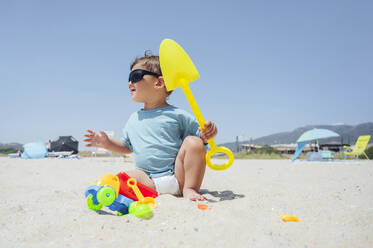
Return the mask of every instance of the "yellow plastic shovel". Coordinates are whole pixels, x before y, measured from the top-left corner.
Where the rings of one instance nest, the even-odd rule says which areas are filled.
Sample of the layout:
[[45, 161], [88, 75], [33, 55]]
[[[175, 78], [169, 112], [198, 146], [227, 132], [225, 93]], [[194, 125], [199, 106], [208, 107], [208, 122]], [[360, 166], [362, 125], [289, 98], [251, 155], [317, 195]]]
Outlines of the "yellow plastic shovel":
[[[198, 72], [192, 61], [188, 55], [183, 49], [183, 48], [174, 41], [170, 39], [166, 39], [161, 42], [159, 54], [161, 68], [167, 90], [170, 91], [175, 89], [180, 86], [187, 98], [192, 109], [201, 128], [204, 129], [205, 121], [201, 113], [189, 86], [189, 82], [196, 80], [200, 77]], [[227, 148], [222, 146], [218, 147], [213, 139], [209, 139], [208, 142], [210, 149], [206, 155], [206, 162], [209, 167], [215, 170], [225, 170], [233, 164], [234, 157], [231, 151]], [[219, 165], [212, 164], [211, 159], [212, 155], [216, 153], [225, 153], [229, 158], [226, 163]]]
[[157, 205], [157, 204], [154, 198], [150, 197], [144, 197], [137, 185], [137, 180], [133, 178], [131, 178], [127, 180], [127, 184], [134, 192], [138, 199], [138, 203], [136, 205], [144, 204], [148, 205], [151, 209], [155, 209]]

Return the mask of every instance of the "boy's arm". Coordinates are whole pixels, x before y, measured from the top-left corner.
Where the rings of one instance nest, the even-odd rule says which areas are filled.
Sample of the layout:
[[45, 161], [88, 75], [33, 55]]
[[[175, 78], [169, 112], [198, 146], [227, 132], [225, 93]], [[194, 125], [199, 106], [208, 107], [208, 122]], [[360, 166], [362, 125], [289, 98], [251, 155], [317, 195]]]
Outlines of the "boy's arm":
[[99, 147], [118, 153], [127, 153], [125, 154], [131, 153], [131, 150], [120, 140], [114, 140], [109, 138], [105, 132], [101, 131], [97, 133], [91, 130], [87, 130], [88, 133], [84, 135], [87, 139], [82, 140], [88, 143], [86, 146], [89, 147]]
[[128, 154], [133, 152], [127, 147], [127, 146], [123, 144], [121, 140], [117, 140], [109, 139], [109, 141], [107, 145], [108, 146], [104, 148], [113, 152], [120, 153]]

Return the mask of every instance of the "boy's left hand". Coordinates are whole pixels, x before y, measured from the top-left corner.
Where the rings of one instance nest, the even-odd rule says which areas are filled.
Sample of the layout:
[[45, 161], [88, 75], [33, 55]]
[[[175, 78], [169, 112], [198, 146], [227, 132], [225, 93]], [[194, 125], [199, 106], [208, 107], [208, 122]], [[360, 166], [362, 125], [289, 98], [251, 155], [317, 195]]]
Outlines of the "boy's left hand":
[[199, 131], [201, 135], [202, 140], [203, 138], [204, 143], [207, 143], [207, 139], [208, 140], [215, 137], [217, 134], [217, 128], [215, 124], [211, 121], [206, 121], [203, 131], [201, 127], [199, 127]]

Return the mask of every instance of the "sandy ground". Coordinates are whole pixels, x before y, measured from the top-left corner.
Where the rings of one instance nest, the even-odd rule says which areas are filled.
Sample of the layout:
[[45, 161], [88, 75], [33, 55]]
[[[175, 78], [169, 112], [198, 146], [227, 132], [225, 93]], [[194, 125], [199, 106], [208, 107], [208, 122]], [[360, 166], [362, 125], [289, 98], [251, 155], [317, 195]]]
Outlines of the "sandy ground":
[[[364, 161], [357, 164], [297, 163], [281, 160], [236, 160], [231, 168], [222, 172], [208, 170], [202, 188], [202, 192], [208, 200], [209, 210], [200, 210], [194, 202], [164, 194], [157, 198], [158, 207], [154, 212], [154, 217], [149, 220], [142, 220], [135, 217], [119, 217], [105, 207], [98, 213], [87, 209], [83, 192], [91, 182], [108, 173], [116, 173], [134, 168], [130, 162], [125, 163], [121, 158], [86, 158], [79, 160], [49, 159], [33, 160], [13, 159], [1, 157], [0, 162], [0, 247], [169, 247], [373, 247], [373, 161]], [[301, 222], [282, 222], [280, 214], [289, 214], [298, 216]]]

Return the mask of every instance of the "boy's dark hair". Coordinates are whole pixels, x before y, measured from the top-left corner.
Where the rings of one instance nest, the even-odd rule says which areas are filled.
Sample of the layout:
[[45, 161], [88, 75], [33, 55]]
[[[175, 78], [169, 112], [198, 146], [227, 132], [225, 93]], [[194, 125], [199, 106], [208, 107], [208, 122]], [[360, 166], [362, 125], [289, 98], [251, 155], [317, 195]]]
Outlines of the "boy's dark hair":
[[[140, 64], [146, 68], [146, 70], [162, 75], [159, 59], [159, 56], [153, 55], [152, 56], [152, 52], [150, 50], [146, 50], [143, 57], [137, 57], [132, 63], [130, 67], [130, 70], [133, 70], [132, 69], [135, 65]], [[173, 92], [171, 91], [167, 91], [167, 94], [169, 95]]]

